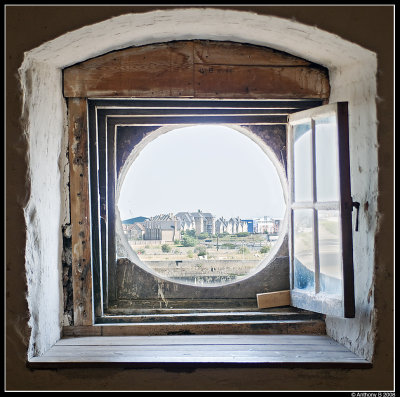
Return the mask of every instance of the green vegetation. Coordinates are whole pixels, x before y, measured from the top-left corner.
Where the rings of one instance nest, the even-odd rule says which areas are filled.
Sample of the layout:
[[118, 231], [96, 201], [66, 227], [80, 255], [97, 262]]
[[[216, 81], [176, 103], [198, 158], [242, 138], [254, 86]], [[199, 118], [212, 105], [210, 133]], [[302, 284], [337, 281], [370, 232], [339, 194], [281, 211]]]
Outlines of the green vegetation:
[[233, 243], [228, 242], [221, 244], [221, 248], [231, 249], [235, 249], [236, 247], [237, 246]]
[[270, 247], [266, 245], [264, 246], [260, 249], [260, 253], [263, 254], [265, 254], [269, 252], [270, 251]]
[[[269, 253], [273, 243], [268, 243], [265, 234], [255, 234], [243, 232], [232, 235], [228, 234], [223, 235], [222, 233], [215, 237], [207, 233], [202, 233], [200, 236], [196, 235], [194, 230], [182, 232], [181, 239], [173, 242], [165, 242], [161, 245], [156, 244], [152, 245], [144, 241], [142, 246], [133, 245], [133, 249], [138, 253], [143, 260], [164, 260], [172, 256], [175, 259], [190, 260], [207, 258], [208, 259], [216, 258], [218, 260], [246, 260], [250, 259], [254, 260], [262, 255]], [[295, 242], [305, 244], [303, 241], [307, 237], [304, 232], [299, 234]]]
[[167, 253], [171, 252], [171, 247], [167, 244], [163, 244], [161, 247], [162, 252]]
[[246, 237], [250, 235], [250, 233], [248, 232], [240, 232], [235, 235], [238, 237]]
[[199, 257], [201, 256], [205, 256], [207, 255], [207, 251], [205, 247], [203, 246], [200, 246], [196, 247], [195, 251]]
[[241, 247], [238, 250], [240, 254], [247, 254], [251, 251], [245, 246]]
[[183, 247], [192, 247], [196, 246], [197, 242], [197, 239], [193, 237], [184, 235], [181, 241]]

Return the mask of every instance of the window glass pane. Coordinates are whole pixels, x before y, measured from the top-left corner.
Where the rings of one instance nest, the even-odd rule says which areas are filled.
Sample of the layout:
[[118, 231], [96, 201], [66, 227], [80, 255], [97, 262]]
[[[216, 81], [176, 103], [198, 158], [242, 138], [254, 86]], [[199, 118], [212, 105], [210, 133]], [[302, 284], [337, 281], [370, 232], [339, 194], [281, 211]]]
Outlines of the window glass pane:
[[315, 129], [316, 183], [317, 201], [339, 201], [338, 147], [336, 115], [331, 116], [322, 118], [315, 119]]
[[294, 241], [294, 287], [301, 289], [314, 289], [315, 279], [314, 250], [313, 214], [313, 209], [302, 209], [300, 210], [295, 210], [293, 215], [294, 229], [293, 237]]
[[294, 169], [294, 201], [300, 202], [303, 201], [313, 201], [312, 184], [312, 157], [311, 134], [311, 126], [310, 122], [302, 124], [294, 125], [294, 149], [293, 153]]
[[339, 211], [335, 210], [324, 211], [320, 210], [318, 213], [318, 232], [319, 254], [320, 278], [320, 291], [331, 294], [341, 294], [342, 290], [341, 241], [340, 222]]

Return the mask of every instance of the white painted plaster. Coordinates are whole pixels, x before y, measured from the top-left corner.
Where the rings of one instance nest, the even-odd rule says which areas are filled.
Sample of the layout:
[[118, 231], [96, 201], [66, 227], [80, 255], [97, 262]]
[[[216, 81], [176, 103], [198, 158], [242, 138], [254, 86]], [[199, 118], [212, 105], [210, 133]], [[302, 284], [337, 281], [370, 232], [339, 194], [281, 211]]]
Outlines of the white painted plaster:
[[[355, 289], [356, 319], [345, 321], [339, 318], [327, 317], [326, 321], [328, 334], [361, 355], [370, 359], [372, 358], [372, 343], [375, 330], [374, 297], [373, 299], [374, 238], [378, 225], [377, 209], [378, 176], [377, 139], [376, 135], [377, 125], [376, 104], [375, 106], [376, 82], [374, 77], [376, 70], [376, 62], [354, 64], [345, 68], [337, 68], [330, 76], [332, 88], [330, 102], [349, 100], [349, 134], [352, 199], [361, 203], [359, 223], [359, 232], [353, 232]], [[364, 211], [363, 206], [368, 202], [368, 212]], [[355, 220], [355, 210], [352, 218]]]
[[31, 316], [29, 324], [32, 329], [29, 354], [39, 354], [57, 340], [60, 334], [60, 321], [62, 314], [61, 257], [61, 234], [60, 223], [62, 215], [61, 195], [61, 173], [58, 165], [65, 120], [65, 107], [63, 99], [59, 94], [59, 87], [61, 83], [61, 74], [60, 70], [48, 65], [32, 61], [29, 68], [21, 76], [24, 89], [23, 120], [29, 145], [29, 168], [30, 198], [25, 210], [25, 216], [27, 224], [26, 264], [28, 290], [28, 304]]
[[66, 181], [60, 181], [63, 174], [59, 167], [65, 120], [65, 107], [62, 96], [61, 69], [93, 57], [121, 48], [174, 40], [197, 39], [226, 40], [265, 46], [290, 53], [325, 66], [329, 69], [332, 92], [331, 102], [339, 100], [349, 101], [350, 113], [351, 178], [353, 195], [363, 205], [367, 199], [370, 208], [365, 215], [361, 210], [360, 231], [354, 235], [354, 248], [356, 284], [356, 318], [339, 327], [343, 320], [327, 318], [328, 333], [364, 357], [371, 358], [373, 350], [373, 326], [375, 319], [373, 304], [374, 239], [377, 227], [377, 149], [375, 96], [376, 92], [376, 58], [375, 54], [328, 32], [290, 20], [247, 12], [202, 8], [198, 7], [185, 9], [181, 8], [123, 15], [67, 33], [26, 53], [20, 71], [24, 102], [23, 122], [29, 146], [29, 180], [31, 187], [31, 197], [25, 210], [27, 231], [26, 267], [28, 279], [28, 300], [31, 317], [30, 325], [32, 329], [29, 354], [42, 353], [59, 338], [61, 311], [60, 259], [61, 223], [65, 217], [63, 192]]

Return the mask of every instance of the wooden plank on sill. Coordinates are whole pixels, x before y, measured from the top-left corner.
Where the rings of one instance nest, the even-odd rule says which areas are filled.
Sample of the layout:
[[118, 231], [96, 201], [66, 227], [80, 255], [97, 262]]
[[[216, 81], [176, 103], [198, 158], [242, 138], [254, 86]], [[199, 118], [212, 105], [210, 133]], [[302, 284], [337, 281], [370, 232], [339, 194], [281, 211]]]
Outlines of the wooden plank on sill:
[[258, 308], [268, 308], [291, 305], [290, 304], [290, 290], [283, 290], [285, 291], [280, 291], [267, 293], [263, 293], [257, 294], [257, 302]]
[[85, 338], [74, 338], [66, 344], [58, 342], [42, 356], [31, 359], [28, 365], [33, 368], [44, 368], [70, 366], [93, 366], [100, 365], [109, 366], [120, 365], [133, 367], [148, 364], [152, 366], [173, 364], [212, 365], [223, 365], [227, 364], [238, 365], [293, 366], [303, 366], [308, 364], [317, 367], [332, 366], [347, 367], [369, 367], [370, 364], [327, 336], [316, 338], [310, 335], [297, 336], [295, 344], [292, 336], [286, 335], [260, 335], [252, 341], [253, 335], [240, 335], [221, 338], [221, 344], [217, 340], [218, 336], [204, 336], [193, 336], [140, 337], [129, 337], [123, 344], [121, 338], [116, 339], [117, 344], [112, 344], [112, 338], [97, 338], [96, 344], [91, 344], [92, 340]]

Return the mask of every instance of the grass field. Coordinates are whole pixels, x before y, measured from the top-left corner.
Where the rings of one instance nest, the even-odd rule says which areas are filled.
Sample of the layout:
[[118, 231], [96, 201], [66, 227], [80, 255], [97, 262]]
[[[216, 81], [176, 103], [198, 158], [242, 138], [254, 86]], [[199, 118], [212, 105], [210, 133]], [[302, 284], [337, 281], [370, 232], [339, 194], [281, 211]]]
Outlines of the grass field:
[[194, 237], [190, 240], [191, 246], [185, 246], [184, 239], [177, 242], [170, 242], [138, 240], [130, 241], [132, 249], [136, 252], [143, 261], [160, 260], [186, 260], [204, 258], [202, 259], [237, 260], [245, 260], [264, 259], [276, 241], [268, 241], [268, 236], [265, 234], [240, 234], [238, 235], [230, 235], [207, 237], [202, 236], [203, 238]]

